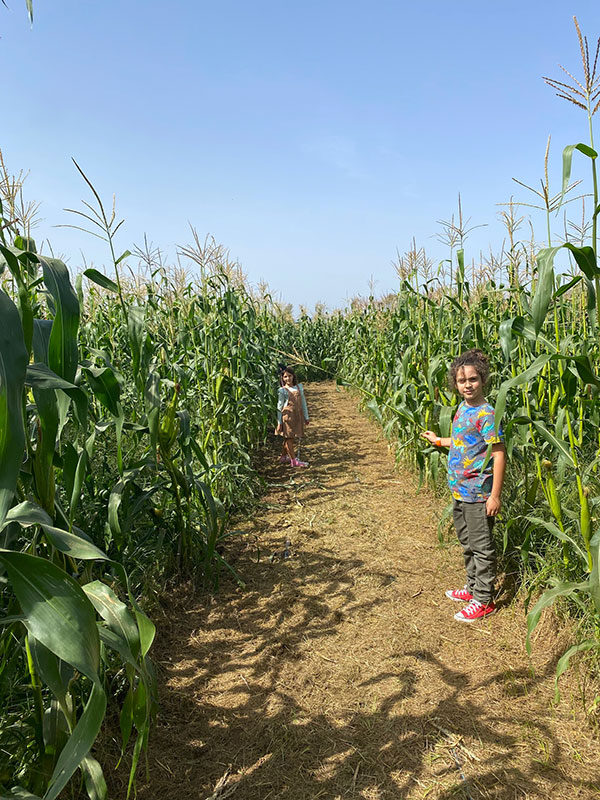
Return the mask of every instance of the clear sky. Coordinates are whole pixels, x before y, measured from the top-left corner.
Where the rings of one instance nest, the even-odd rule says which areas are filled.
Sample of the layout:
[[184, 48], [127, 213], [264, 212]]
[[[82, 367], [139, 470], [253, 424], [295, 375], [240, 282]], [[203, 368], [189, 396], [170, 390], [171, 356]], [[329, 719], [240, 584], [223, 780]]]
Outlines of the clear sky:
[[[26, 196], [43, 202], [36, 239], [47, 239], [75, 272], [82, 266], [81, 251], [100, 270], [109, 257], [102, 243], [73, 230], [53, 226], [75, 221], [63, 210], [90, 198], [70, 159], [77, 160], [109, 205], [116, 193], [117, 213], [126, 220], [119, 234], [119, 250], [141, 243], [145, 234], [173, 260], [178, 246], [190, 242], [189, 223], [228, 247], [254, 284], [263, 278], [283, 300], [312, 307], [319, 300], [334, 308], [356, 294], [368, 295], [371, 276], [378, 294], [398, 284], [391, 262], [415, 240], [437, 261], [448, 254], [434, 236], [441, 230], [435, 221], [456, 215], [458, 191], [471, 224], [487, 224], [467, 241], [467, 258], [501, 246], [504, 231], [496, 220], [501, 202], [529, 198], [510, 178], [540, 185], [547, 136], [552, 135], [550, 178], [555, 193], [560, 189], [563, 146], [589, 140], [585, 112], [557, 98], [540, 76], [561, 77], [559, 62], [580, 77], [581, 61], [572, 17], [575, 13], [592, 47], [600, 33], [599, 0], [426, 1], [357, 0], [223, 0], [207, 3], [190, 0], [34, 0], [35, 23], [31, 29], [23, 0], [8, 0], [9, 10], [0, 5], [0, 61], [3, 79], [0, 145], [10, 171], [28, 170]], [[585, 177], [585, 158], [576, 158], [574, 176]], [[539, 239], [544, 237], [544, 224], [535, 224]]]

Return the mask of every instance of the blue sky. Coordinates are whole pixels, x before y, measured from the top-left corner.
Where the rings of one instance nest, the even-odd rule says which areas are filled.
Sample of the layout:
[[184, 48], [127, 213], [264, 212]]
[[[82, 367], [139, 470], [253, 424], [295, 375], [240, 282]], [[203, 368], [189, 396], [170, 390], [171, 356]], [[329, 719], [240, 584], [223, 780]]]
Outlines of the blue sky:
[[[0, 144], [10, 171], [29, 170], [25, 194], [43, 203], [36, 239], [48, 239], [76, 272], [85, 259], [101, 270], [109, 255], [102, 243], [76, 231], [55, 226], [73, 221], [63, 208], [77, 208], [90, 197], [70, 158], [75, 157], [109, 205], [116, 194], [117, 213], [126, 220], [119, 234], [120, 251], [142, 242], [144, 234], [173, 261], [177, 246], [190, 242], [189, 224], [228, 247], [253, 283], [264, 279], [283, 300], [311, 308], [318, 301], [337, 308], [356, 295], [367, 295], [371, 276], [378, 294], [393, 289], [398, 282], [390, 262], [415, 240], [436, 261], [446, 257], [436, 221], [456, 214], [458, 191], [472, 224], [487, 224], [467, 240], [467, 258], [500, 248], [504, 232], [496, 219], [500, 204], [510, 198], [530, 200], [510, 178], [540, 184], [547, 136], [552, 135], [550, 178], [556, 192], [560, 189], [562, 147], [588, 138], [586, 114], [556, 97], [540, 76], [561, 77], [559, 62], [579, 76], [582, 68], [572, 17], [574, 13], [592, 45], [600, 33], [600, 7], [597, 0], [570, 5], [562, 0], [539, 2], [396, 2], [229, 0], [212, 3], [143, 0], [34, 0], [35, 24], [30, 28], [23, 0], [9, 0], [9, 11], [0, 6], [0, 62], [4, 79]], [[574, 177], [586, 177], [584, 158], [575, 161]], [[543, 222], [535, 221], [538, 238], [544, 237]]]

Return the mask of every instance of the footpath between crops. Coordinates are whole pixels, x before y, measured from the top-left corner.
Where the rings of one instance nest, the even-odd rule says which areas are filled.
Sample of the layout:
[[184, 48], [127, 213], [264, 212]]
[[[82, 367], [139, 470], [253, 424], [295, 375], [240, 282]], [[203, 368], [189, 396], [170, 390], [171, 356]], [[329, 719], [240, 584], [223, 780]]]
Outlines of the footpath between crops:
[[524, 649], [525, 621], [522, 607], [510, 606], [510, 580], [504, 580], [498, 615], [468, 626], [451, 619], [458, 606], [445, 599], [445, 588], [463, 585], [459, 546], [438, 547], [435, 525], [443, 503], [424, 490], [417, 494], [415, 476], [397, 470], [376, 425], [358, 413], [355, 399], [331, 384], [310, 384], [306, 393], [312, 420], [301, 455], [311, 466], [301, 471], [275, 465], [275, 448], [264, 471], [269, 488], [257, 511], [237, 526], [247, 533], [237, 546], [235, 566], [248, 584], [244, 592], [227, 582], [215, 598], [174, 595], [158, 620], [158, 640], [153, 652], [161, 685], [160, 716], [150, 744], [148, 782], [140, 770], [139, 800], [179, 798], [252, 800], [425, 799], [600, 798], [600, 756], [594, 733], [578, 709], [595, 697], [583, 673], [572, 672], [562, 686], [562, 702], [552, 705], [554, 665], [570, 639], [545, 618], [537, 629], [531, 662]]

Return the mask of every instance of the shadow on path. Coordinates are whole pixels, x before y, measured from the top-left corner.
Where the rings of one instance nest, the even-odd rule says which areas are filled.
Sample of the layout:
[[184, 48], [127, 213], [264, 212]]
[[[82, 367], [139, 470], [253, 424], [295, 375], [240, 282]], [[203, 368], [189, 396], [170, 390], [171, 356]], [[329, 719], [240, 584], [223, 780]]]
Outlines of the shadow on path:
[[431, 800], [513, 800], [517, 798], [590, 798], [600, 796], [600, 766], [592, 738], [550, 706], [556, 655], [545, 655], [534, 673], [522, 651], [523, 621], [512, 622], [508, 612], [497, 615], [492, 625], [464, 626], [454, 623], [439, 584], [461, 573], [435, 545], [435, 527], [426, 510], [436, 502], [422, 494], [417, 497], [409, 477], [393, 471], [393, 463], [375, 428], [357, 414], [352, 399], [326, 384], [310, 386], [307, 393], [312, 419], [302, 453], [312, 465], [303, 472], [276, 465], [276, 441], [264, 475], [269, 490], [259, 510], [247, 521], [248, 543], [237, 557], [248, 590], [226, 585], [217, 597], [186, 597], [183, 587], [165, 606], [154, 653], [161, 687], [161, 714], [150, 744], [150, 780], [139, 782], [139, 800], [163, 800], [167, 796], [217, 800], [232, 795], [235, 800], [314, 800], [427, 798]]

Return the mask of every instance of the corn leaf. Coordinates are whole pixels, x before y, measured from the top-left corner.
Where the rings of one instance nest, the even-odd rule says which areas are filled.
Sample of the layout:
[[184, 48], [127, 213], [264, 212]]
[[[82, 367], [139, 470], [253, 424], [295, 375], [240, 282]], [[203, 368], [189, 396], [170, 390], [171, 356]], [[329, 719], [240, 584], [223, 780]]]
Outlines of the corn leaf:
[[382, 423], [383, 419], [381, 411], [377, 401], [375, 398], [371, 398], [366, 404], [366, 406], [374, 415], [379, 422]]
[[592, 559], [592, 568], [589, 579], [590, 585], [590, 591], [597, 615], [600, 614], [600, 530], [597, 530], [590, 539], [590, 551]]
[[[77, 535], [53, 526], [42, 524], [42, 528], [47, 538], [54, 547], [61, 552], [75, 559], [88, 560], [109, 560], [106, 554], [99, 549], [91, 542], [82, 536]], [[80, 529], [74, 528], [75, 532]]]
[[556, 210], [558, 211], [564, 199], [570, 180], [573, 153], [576, 150], [587, 156], [593, 160], [597, 157], [596, 151], [587, 145], [581, 143], [566, 146], [563, 151], [563, 165], [562, 188], [560, 199]]
[[600, 269], [598, 268], [596, 256], [592, 247], [588, 246], [582, 247], [578, 247], [568, 242], [562, 246], [571, 252], [580, 269], [589, 280], [591, 280], [600, 275]]
[[450, 437], [451, 433], [453, 413], [452, 407], [448, 406], [442, 406], [439, 415], [439, 428], [441, 437], [446, 438]]
[[555, 676], [555, 702], [558, 702], [560, 698], [558, 681], [564, 672], [565, 672], [569, 665], [570, 660], [572, 656], [579, 652], [600, 648], [600, 642], [594, 639], [590, 640], [586, 640], [575, 645], [570, 648], [562, 655], [557, 664]]
[[92, 366], [84, 366], [83, 369], [94, 395], [107, 410], [115, 417], [122, 415], [122, 409], [120, 404], [121, 386], [118, 378], [114, 371], [110, 366], [99, 368]]
[[557, 299], [569, 291], [575, 286], [583, 280], [583, 276], [579, 275], [573, 278], [569, 281], [562, 285], [555, 291], [553, 299]]
[[144, 332], [144, 320], [145, 314], [144, 310], [138, 306], [130, 306], [128, 310], [128, 316], [127, 321], [132, 360], [132, 365], [134, 377], [137, 380], [141, 362], [143, 348]]
[[73, 666], [92, 681], [98, 681], [97, 673], [100, 656], [99, 641], [94, 608], [77, 582], [57, 566], [45, 559], [25, 553], [0, 550], [0, 560], [6, 567], [9, 579], [25, 618], [24, 623], [31, 635], [59, 657]]
[[67, 698], [70, 680], [73, 674], [73, 669], [69, 667], [33, 636], [29, 636], [29, 645], [36, 668], [44, 684], [53, 692], [68, 723], [70, 716]]
[[116, 283], [98, 270], [91, 268], [84, 271], [84, 274], [89, 280], [103, 288], [104, 288], [116, 293], [118, 292], [118, 287]]
[[538, 274], [536, 287], [531, 310], [532, 321], [537, 335], [540, 331], [544, 323], [548, 308], [553, 295], [554, 283], [554, 258], [560, 247], [552, 247], [541, 250], [537, 255], [537, 260]]
[[92, 684], [90, 695], [82, 713], [67, 743], [61, 752], [43, 800], [56, 800], [76, 770], [87, 756], [99, 733], [106, 711], [106, 695], [100, 683], [97, 681]]
[[95, 581], [84, 585], [83, 589], [98, 613], [106, 622], [108, 627], [121, 641], [121, 652], [133, 666], [137, 666], [137, 661], [140, 651], [140, 637], [137, 625], [126, 605], [121, 602], [113, 590], [108, 586], [100, 581]]
[[54, 302], [55, 312], [49, 343], [48, 365], [52, 371], [70, 383], [74, 382], [79, 356], [78, 352], [77, 335], [79, 324], [79, 303], [70, 281], [68, 270], [62, 261], [52, 258], [40, 257], [46, 286], [51, 294]]
[[26, 385], [34, 388], [49, 389], [75, 389], [74, 384], [70, 383], [54, 373], [45, 363], [34, 363], [29, 365], [28, 364], [25, 381]]
[[0, 527], [1, 530], [12, 522], [17, 522], [23, 527], [39, 524], [43, 524], [52, 525], [52, 519], [42, 507], [37, 504], [30, 501], [25, 501], [10, 509], [6, 516], [5, 522]]
[[510, 361], [511, 353], [513, 346], [512, 329], [514, 318], [509, 318], [502, 321], [499, 327], [498, 336], [499, 334], [499, 339], [504, 358], [507, 363]]
[[97, 760], [89, 755], [81, 761], [81, 765], [87, 792], [90, 800], [104, 800], [107, 796], [107, 787], [102, 770], [101, 766]]
[[156, 628], [154, 624], [142, 610], [139, 605], [136, 599], [128, 588], [128, 597], [133, 608], [139, 632], [140, 637], [141, 657], [145, 658], [151, 647], [155, 637], [156, 632]]
[[[55, 490], [54, 468], [53, 464], [59, 427], [59, 404], [54, 381], [34, 380], [32, 383], [39, 423], [38, 441], [34, 457], [33, 468], [36, 480], [37, 498], [43, 505], [47, 512], [52, 515], [54, 510]], [[52, 322], [36, 320], [34, 324], [33, 349], [38, 376], [45, 367], [50, 375], [55, 376], [60, 380], [65, 380], [48, 368], [49, 349], [53, 326]], [[73, 386], [67, 380], [67, 386]]]
[[534, 607], [527, 615], [527, 625], [526, 648], [528, 653], [531, 653], [531, 643], [530, 638], [538, 623], [543, 610], [554, 603], [555, 599], [560, 596], [567, 596], [579, 591], [589, 592], [589, 581], [579, 583], [573, 582], [559, 582], [552, 588], [544, 592]]
[[0, 326], [0, 525], [12, 503], [19, 472], [24, 455], [25, 442], [22, 399], [28, 358], [19, 314], [14, 304], [5, 292], [0, 289], [0, 318], [3, 322]]
[[511, 389], [517, 386], [528, 383], [531, 379], [536, 376], [553, 357], [551, 354], [542, 354], [528, 368], [518, 375], [503, 382], [500, 387], [496, 400], [495, 409], [495, 427], [496, 433], [499, 431], [502, 418], [506, 408], [506, 401], [508, 393]]
[[538, 527], [542, 527], [558, 539], [571, 545], [581, 558], [584, 564], [587, 560], [587, 555], [571, 536], [560, 530], [560, 529], [554, 522], [532, 515], [526, 515], [524, 518]]

